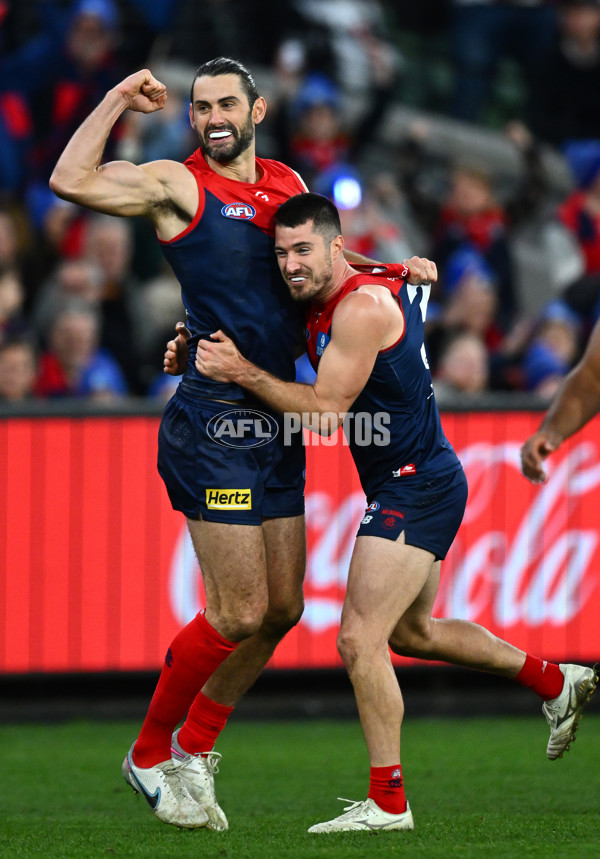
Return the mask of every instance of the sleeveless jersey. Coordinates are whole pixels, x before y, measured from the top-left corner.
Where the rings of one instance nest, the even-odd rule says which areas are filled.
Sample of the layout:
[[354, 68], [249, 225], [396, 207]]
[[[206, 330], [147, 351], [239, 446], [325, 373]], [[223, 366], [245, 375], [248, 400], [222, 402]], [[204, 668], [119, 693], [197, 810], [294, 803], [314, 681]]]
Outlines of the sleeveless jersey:
[[280, 162], [256, 158], [259, 180], [255, 183], [246, 183], [220, 176], [211, 169], [199, 149], [184, 163], [196, 180], [199, 191], [199, 205], [193, 221], [174, 239], [161, 242], [162, 249], [181, 286], [182, 298], [187, 314], [187, 324], [191, 332], [189, 361], [180, 386], [191, 394], [215, 399], [236, 400], [247, 399], [247, 394], [237, 385], [212, 381], [198, 372], [194, 363], [198, 340], [219, 329], [233, 339], [243, 356], [286, 381], [295, 379], [294, 353], [302, 331], [302, 313], [291, 297], [279, 271], [274, 252], [273, 216], [278, 207], [291, 196], [306, 190], [295, 172]]
[[404, 332], [396, 343], [378, 353], [372, 372], [364, 388], [350, 408], [351, 415], [343, 424], [365, 494], [369, 497], [392, 478], [414, 485], [451, 473], [461, 467], [453, 448], [444, 436], [434, 395], [424, 345], [424, 325], [430, 285], [409, 285], [405, 279], [408, 270], [402, 265], [377, 266], [353, 266], [356, 272], [325, 305], [312, 305], [308, 310], [306, 323], [308, 356], [315, 370], [331, 336], [332, 317], [339, 301], [362, 285], [373, 284], [384, 286], [395, 296], [404, 319]]

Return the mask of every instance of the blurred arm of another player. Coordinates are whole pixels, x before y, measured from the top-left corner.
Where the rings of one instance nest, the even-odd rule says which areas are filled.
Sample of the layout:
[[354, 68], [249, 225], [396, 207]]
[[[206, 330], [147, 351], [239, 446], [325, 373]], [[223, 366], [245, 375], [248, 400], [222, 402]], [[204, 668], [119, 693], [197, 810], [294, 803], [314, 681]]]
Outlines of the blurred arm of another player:
[[600, 321], [598, 321], [593, 330], [583, 356], [580, 361], [569, 373], [558, 390], [538, 430], [526, 440], [521, 449], [521, 465], [523, 474], [534, 483], [545, 483], [547, 476], [542, 464], [547, 456], [557, 449], [564, 440], [578, 431], [600, 411]]

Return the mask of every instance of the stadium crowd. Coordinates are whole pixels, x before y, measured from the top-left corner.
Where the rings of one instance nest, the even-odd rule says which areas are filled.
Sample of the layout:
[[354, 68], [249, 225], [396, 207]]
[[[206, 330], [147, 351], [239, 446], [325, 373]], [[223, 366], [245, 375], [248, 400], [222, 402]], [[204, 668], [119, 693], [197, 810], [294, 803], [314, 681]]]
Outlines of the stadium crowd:
[[[427, 312], [427, 347], [435, 387], [441, 398], [501, 391], [523, 391], [549, 398], [580, 356], [600, 310], [600, 17], [600, 0], [534, 0], [530, 3], [453, 0], [427, 0], [417, 8], [407, 0], [204, 0], [1, 0], [0, 17], [0, 402], [67, 397], [111, 400], [131, 396], [166, 401], [178, 381], [161, 373], [164, 347], [184, 313], [177, 283], [147, 222], [95, 214], [57, 198], [48, 187], [50, 173], [73, 132], [112, 86], [130, 72], [147, 66], [169, 89], [166, 109], [149, 117], [128, 110], [111, 136], [105, 155], [141, 163], [163, 157], [183, 161], [197, 146], [188, 118], [189, 86], [197, 65], [213, 56], [231, 56], [248, 65], [269, 100], [269, 113], [258, 134], [258, 155], [283, 161], [299, 171], [311, 190], [329, 196], [340, 210], [347, 247], [381, 261], [397, 262], [416, 254], [434, 259], [441, 274]], [[299, 378], [309, 379], [312, 371], [300, 360]]]

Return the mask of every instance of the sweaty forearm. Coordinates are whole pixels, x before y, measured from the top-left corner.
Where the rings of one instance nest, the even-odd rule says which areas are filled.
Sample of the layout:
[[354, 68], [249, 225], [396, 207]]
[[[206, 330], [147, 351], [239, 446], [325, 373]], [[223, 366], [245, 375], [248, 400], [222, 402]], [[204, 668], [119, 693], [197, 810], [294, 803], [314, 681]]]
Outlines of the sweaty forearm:
[[92, 177], [100, 164], [107, 140], [113, 127], [128, 105], [127, 99], [116, 90], [111, 90], [98, 106], [82, 124], [72, 137], [59, 159], [50, 180], [50, 187], [59, 196], [77, 203], [85, 192], [86, 183]]
[[234, 381], [259, 398], [274, 410], [284, 414], [300, 414], [303, 425], [321, 434], [330, 434], [338, 428], [344, 418], [344, 412], [339, 410], [339, 404], [319, 397], [314, 386], [300, 383], [283, 381], [247, 361], [243, 361], [239, 372]]

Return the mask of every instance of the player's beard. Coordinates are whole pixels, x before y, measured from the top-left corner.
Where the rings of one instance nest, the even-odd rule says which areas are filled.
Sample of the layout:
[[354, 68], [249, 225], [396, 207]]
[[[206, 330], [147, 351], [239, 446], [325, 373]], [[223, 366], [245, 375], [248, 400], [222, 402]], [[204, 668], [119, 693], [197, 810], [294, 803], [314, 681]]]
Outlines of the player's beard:
[[231, 132], [233, 136], [233, 140], [227, 145], [219, 144], [213, 144], [208, 137], [208, 130], [205, 137], [200, 136], [200, 148], [203, 154], [211, 159], [220, 163], [229, 162], [234, 160], [246, 150], [251, 144], [254, 138], [254, 124], [252, 118], [251, 112], [249, 112], [245, 123], [239, 130], [232, 125], [227, 125], [219, 128], [218, 130], [227, 130]]
[[312, 270], [308, 269], [295, 273], [310, 277], [309, 281], [304, 283], [301, 290], [297, 290], [294, 285], [288, 281], [291, 297], [297, 301], [309, 301], [329, 293], [333, 282], [333, 265], [331, 260], [324, 260], [318, 275]]

